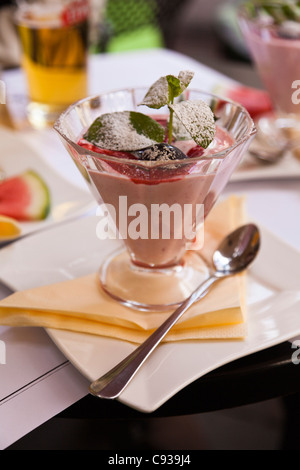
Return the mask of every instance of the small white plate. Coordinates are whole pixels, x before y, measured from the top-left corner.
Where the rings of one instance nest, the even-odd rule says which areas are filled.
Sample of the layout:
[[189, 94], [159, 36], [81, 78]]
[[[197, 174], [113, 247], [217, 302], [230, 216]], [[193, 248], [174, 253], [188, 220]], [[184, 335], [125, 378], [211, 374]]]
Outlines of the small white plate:
[[[46, 162], [42, 155], [42, 152], [48, 152], [52, 154], [56, 151], [51, 147], [45, 146], [39, 149], [39, 143], [37, 140], [37, 146], [29, 145], [27, 136], [15, 131], [8, 130], [0, 127], [1, 154], [0, 155], [0, 170], [4, 173], [6, 177], [16, 176], [27, 170], [33, 170], [39, 174], [45, 181], [50, 191], [51, 201], [51, 205], [50, 212], [46, 219], [39, 221], [19, 223], [21, 230], [21, 236], [28, 234], [52, 225], [78, 216], [90, 210], [95, 204], [94, 200], [88, 190], [77, 186], [68, 181], [68, 174], [59, 174], [59, 166], [57, 171]], [[66, 151], [62, 158], [71, 160]]]
[[[300, 334], [300, 254], [265, 230], [261, 228], [262, 242], [260, 253], [249, 271], [249, 281], [247, 298], [249, 331], [248, 337], [242, 341], [187, 341], [160, 345], [119, 398], [124, 404], [144, 412], [151, 412], [155, 410], [185, 386], [209, 372], [231, 361], [277, 344], [294, 337]], [[109, 252], [117, 247], [118, 243], [110, 240], [102, 241], [96, 237], [96, 226], [99, 219], [93, 216], [63, 224], [16, 242], [0, 251], [0, 280], [14, 290], [22, 290], [86, 275], [97, 270], [101, 261]], [[48, 333], [58, 347], [73, 364], [77, 368], [91, 381], [99, 377], [133, 350], [136, 346], [128, 342], [85, 334], [73, 333], [68, 331], [48, 330]]]

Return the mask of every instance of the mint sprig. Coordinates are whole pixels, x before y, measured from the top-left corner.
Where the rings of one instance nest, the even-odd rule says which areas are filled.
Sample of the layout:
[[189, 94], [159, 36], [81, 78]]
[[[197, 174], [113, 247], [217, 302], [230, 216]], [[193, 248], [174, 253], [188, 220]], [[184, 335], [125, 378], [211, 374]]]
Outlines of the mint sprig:
[[195, 73], [188, 71], [181, 71], [177, 77], [173, 75], [168, 75], [160, 78], [151, 86], [140, 104], [154, 109], [158, 109], [173, 102], [175, 98], [179, 96], [187, 87], [192, 79]]
[[295, 1], [296, 0], [251, 0], [253, 1], [248, 1], [243, 5], [250, 18], [263, 17], [270, 17], [276, 25], [280, 25], [287, 21], [291, 21], [300, 22], [300, 4], [299, 0]]
[[[150, 108], [159, 109], [164, 106], [168, 106], [170, 113], [168, 127], [169, 134], [168, 138], [169, 144], [172, 144], [173, 136], [173, 124], [174, 114], [176, 117], [176, 126], [185, 139], [192, 139], [199, 145], [206, 148], [214, 138], [215, 132], [215, 117], [209, 105], [202, 100], [194, 101], [179, 99], [192, 80], [194, 73], [189, 71], [181, 71], [178, 76], [168, 75], [157, 80], [149, 89], [140, 105], [145, 105]], [[133, 111], [117, 112], [102, 114], [91, 125], [84, 135], [85, 139], [96, 146], [103, 149], [129, 152], [143, 149], [158, 143], [162, 143], [165, 139], [165, 129], [156, 120], [145, 114]]]
[[159, 78], [149, 89], [140, 105], [145, 105], [148, 107], [155, 109], [159, 109], [164, 106], [169, 106], [170, 114], [169, 123], [169, 133], [168, 140], [170, 145], [172, 143], [173, 125], [173, 110], [170, 105], [174, 103], [174, 99], [182, 94], [184, 90], [188, 87], [194, 75], [194, 72], [188, 71], [181, 71], [177, 77], [173, 75], [169, 75]]
[[163, 106], [167, 105], [170, 111], [169, 124], [169, 130], [168, 141], [171, 145], [173, 137], [173, 128], [174, 112], [177, 119], [184, 127], [190, 137], [194, 139], [196, 143], [204, 148], [208, 146], [213, 139], [215, 134], [215, 118], [210, 106], [201, 100], [195, 101], [187, 101], [185, 100], [175, 103], [175, 98], [179, 97], [188, 86], [193, 78], [194, 73], [189, 71], [181, 71], [177, 77], [173, 75], [169, 75], [162, 77], [153, 84], [145, 96], [141, 104], [146, 105], [151, 108], [159, 109]]

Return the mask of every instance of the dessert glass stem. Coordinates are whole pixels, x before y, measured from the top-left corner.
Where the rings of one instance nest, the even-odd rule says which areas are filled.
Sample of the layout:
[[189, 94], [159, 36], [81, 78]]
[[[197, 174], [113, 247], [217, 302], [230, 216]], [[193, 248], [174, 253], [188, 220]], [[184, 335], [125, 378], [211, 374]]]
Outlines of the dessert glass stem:
[[209, 277], [209, 268], [207, 264], [197, 252], [190, 252], [186, 253], [180, 263], [172, 266], [161, 268], [147, 268], [139, 266], [133, 263], [127, 251], [123, 249], [111, 254], [112, 255], [106, 258], [99, 271], [99, 277], [101, 285], [104, 291], [117, 301], [128, 307], [135, 308], [145, 311], [170, 311], [170, 309], [178, 307], [193, 291], [197, 286]]

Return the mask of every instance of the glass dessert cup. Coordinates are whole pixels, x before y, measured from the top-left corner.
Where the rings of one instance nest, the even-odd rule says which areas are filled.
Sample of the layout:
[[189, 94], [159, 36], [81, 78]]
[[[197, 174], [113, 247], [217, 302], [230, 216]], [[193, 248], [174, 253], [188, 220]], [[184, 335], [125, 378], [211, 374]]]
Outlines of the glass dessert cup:
[[238, 15], [239, 25], [262, 83], [269, 94], [275, 111], [261, 116], [256, 121], [258, 136], [272, 144], [277, 143], [283, 148], [290, 138], [294, 138], [299, 141], [300, 135], [300, 83], [298, 79], [300, 75], [300, 37], [289, 37], [281, 30], [282, 26], [273, 23], [265, 19], [251, 18], [243, 5], [239, 10]]
[[113, 222], [112, 230], [123, 243], [124, 249], [108, 256], [100, 268], [99, 275], [100, 282], [105, 292], [124, 305], [143, 310], [159, 311], [172, 309], [185, 299], [209, 274], [209, 266], [201, 256], [205, 218], [215, 203], [242, 157], [256, 131], [253, 121], [246, 110], [237, 104], [200, 91], [186, 90], [179, 99], [197, 100], [201, 99], [213, 107], [218, 127], [217, 137], [201, 156], [188, 157], [181, 160], [157, 161], [136, 160], [97, 152], [78, 144], [80, 138], [98, 116], [104, 113], [134, 109], [157, 118], [167, 113], [166, 109], [153, 110], [136, 104], [141, 102], [147, 90], [140, 88], [121, 90], [81, 100], [70, 107], [60, 116], [54, 127], [77, 167], [86, 180], [93, 195]]

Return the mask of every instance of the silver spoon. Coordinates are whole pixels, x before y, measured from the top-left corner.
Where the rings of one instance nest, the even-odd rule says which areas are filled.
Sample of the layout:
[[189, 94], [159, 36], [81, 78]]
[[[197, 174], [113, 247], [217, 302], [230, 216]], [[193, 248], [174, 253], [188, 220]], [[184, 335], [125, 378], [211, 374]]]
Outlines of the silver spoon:
[[248, 149], [249, 153], [259, 160], [261, 163], [270, 164], [275, 164], [284, 156], [287, 151], [292, 150], [300, 146], [300, 140], [292, 140], [282, 145], [274, 146], [276, 145], [266, 147], [268, 146], [253, 145]]
[[284, 147], [274, 148], [270, 148], [266, 149], [265, 147], [249, 148], [248, 152], [260, 162], [260, 163], [269, 165], [277, 163], [284, 155], [287, 149], [286, 146], [282, 146]]
[[300, 130], [300, 123], [296, 124], [294, 118], [289, 116], [271, 117], [267, 115], [267, 116], [259, 118], [256, 124], [257, 133], [249, 148], [249, 153], [253, 155], [260, 163], [269, 164], [274, 164], [284, 157], [284, 156], [287, 151], [295, 149], [300, 146], [300, 141], [298, 136], [289, 134], [291, 130], [296, 131], [298, 134]]
[[122, 392], [145, 361], [173, 326], [190, 306], [205, 295], [213, 284], [221, 279], [241, 272], [246, 269], [256, 256], [260, 245], [260, 236], [258, 228], [253, 224], [249, 224], [241, 227], [230, 234], [223, 240], [213, 256], [213, 262], [215, 270], [208, 279], [203, 282], [167, 319], [148, 339], [116, 366], [104, 375], [92, 383], [89, 388], [91, 394], [99, 397], [112, 399], [118, 397]]

